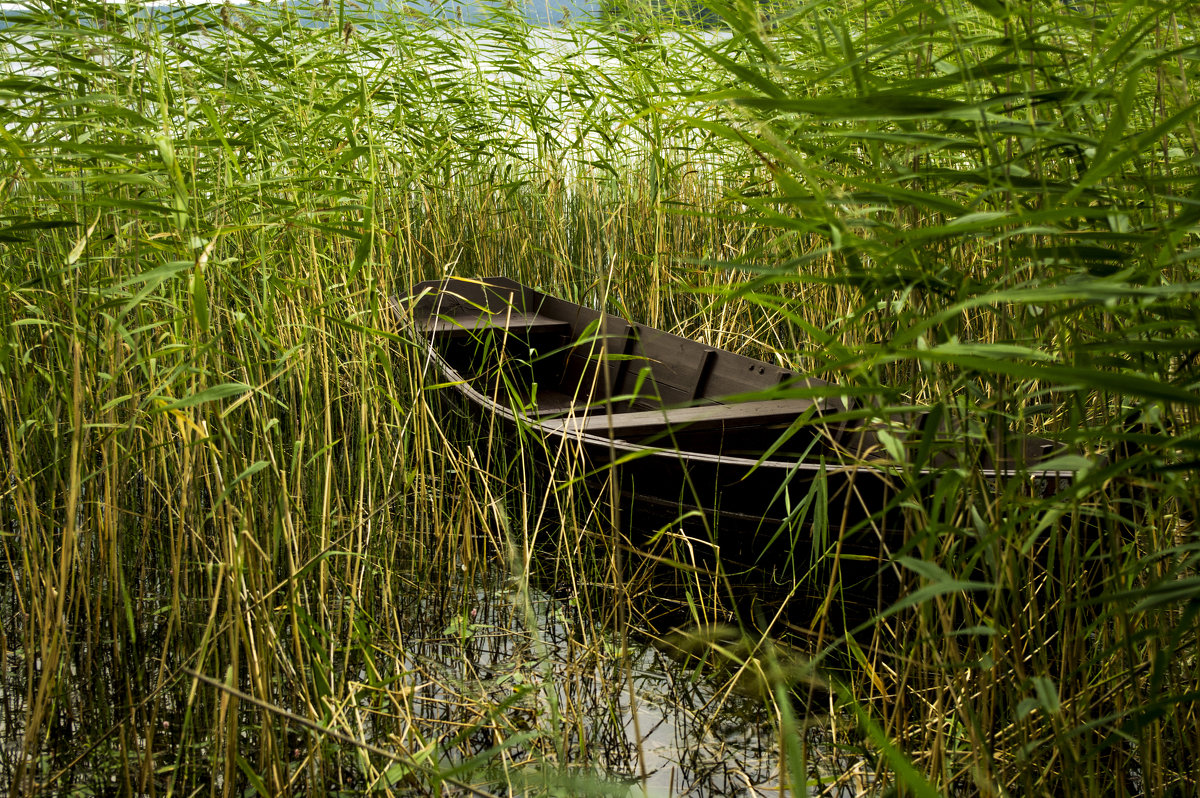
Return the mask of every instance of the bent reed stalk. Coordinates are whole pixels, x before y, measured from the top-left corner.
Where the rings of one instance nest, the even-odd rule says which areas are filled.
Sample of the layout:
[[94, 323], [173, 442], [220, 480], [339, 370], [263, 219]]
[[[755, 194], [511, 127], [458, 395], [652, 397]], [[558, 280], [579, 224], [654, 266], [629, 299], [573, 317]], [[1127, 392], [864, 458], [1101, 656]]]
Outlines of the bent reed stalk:
[[[655, 610], [674, 600], [683, 672], [716, 685], [682, 715], [727, 719], [744, 698], [772, 715], [774, 786], [830, 794], [1188, 794], [1196, 789], [1197, 499], [1196, 130], [1194, 13], [1162, 3], [831, 2], [634, 8], [547, 31], [500, 7], [465, 25], [439, 10], [220, 6], [171, 9], [53, 0], [6, 12], [0, 164], [2, 443], [7, 476], [0, 508], [4, 560], [0, 778], [20, 794], [437, 792], [456, 783], [485, 793], [617, 792], [616, 775], [646, 782], [644, 729], [630, 747], [625, 718], [640, 716], [630, 629], [660, 636]], [[627, 540], [564, 457], [548, 472], [532, 456], [438, 406], [421, 345], [392, 315], [388, 298], [441, 274], [499, 275], [836, 382], [859, 399], [859, 416], [932, 409], [969, 429], [1055, 436], [1076, 446], [1071, 489], [1046, 497], [1023, 483], [991, 484], [969, 468], [925, 469], [930, 453], [896, 445], [890, 469], [907, 492], [883, 567], [900, 588], [861, 617], [846, 609], [835, 553], [844, 530], [815, 493], [795, 555], [762, 590], [668, 526], [650, 551]], [[569, 611], [545, 598], [557, 588], [574, 598]]]

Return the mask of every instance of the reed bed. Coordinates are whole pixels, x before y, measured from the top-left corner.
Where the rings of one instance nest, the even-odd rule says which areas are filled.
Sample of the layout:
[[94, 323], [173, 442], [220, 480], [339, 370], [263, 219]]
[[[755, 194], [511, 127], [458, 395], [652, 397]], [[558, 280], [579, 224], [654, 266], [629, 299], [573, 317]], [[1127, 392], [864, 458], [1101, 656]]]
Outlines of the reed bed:
[[[834, 2], [614, 8], [609, 16], [544, 30], [502, 5], [461, 24], [452, 9], [200, 5], [170, 10], [78, 0], [51, 0], [4, 12], [0, 121], [0, 443], [5, 469], [0, 518], [6, 584], [0, 587], [0, 778], [15, 794], [744, 794], [1187, 795], [1197, 791], [1197, 406], [1197, 18], [1168, 3]], [[897, 449], [892, 473], [910, 492], [884, 568], [897, 589], [852, 613], [836, 578], [807, 578], [802, 563], [830, 561], [822, 547], [801, 551], [762, 586], [667, 526], [648, 554], [585, 490], [567, 458], [546, 470], [533, 442], [520, 450], [438, 405], [422, 350], [388, 303], [417, 281], [441, 275], [499, 275], [837, 382], [867, 409], [931, 409], [977, 427], [1051, 436], [1074, 445], [1072, 488], [1051, 496], [954, 468], [928, 471], [920, 453]], [[817, 512], [807, 532], [827, 544], [848, 531]], [[664, 754], [654, 735], [668, 726], [680, 734]]]

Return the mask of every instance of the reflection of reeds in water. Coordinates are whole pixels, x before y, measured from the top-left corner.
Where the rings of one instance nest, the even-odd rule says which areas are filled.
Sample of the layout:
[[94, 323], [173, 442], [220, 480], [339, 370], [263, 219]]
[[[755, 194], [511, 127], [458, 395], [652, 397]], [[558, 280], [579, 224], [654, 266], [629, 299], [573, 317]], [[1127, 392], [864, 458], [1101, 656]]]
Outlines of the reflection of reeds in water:
[[[6, 17], [0, 167], [2, 545], [4, 556], [0, 778], [18, 792], [241, 793], [430, 792], [459, 783], [498, 793], [603, 790], [623, 776], [675, 793], [760, 788], [772, 772], [800, 791], [1015, 794], [1194, 793], [1196, 405], [1194, 40], [1192, 12], [1148, 2], [1077, 7], [980, 3], [804, 6], [766, 20], [758, 4], [717, 5], [732, 34], [673, 28], [651, 13], [565, 34], [598, 54], [588, 60], [539, 53], [524, 23], [503, 13], [456, 32], [405, 15], [304, 26], [287, 14], [190, 8], [150, 21], [114, 4], [49, 2]], [[434, 408], [422, 346], [393, 320], [386, 298], [443, 273], [500, 275], [840, 383], [870, 412], [927, 410], [952, 418], [968, 444], [1029, 431], [1074, 443], [1073, 486], [1049, 497], [1028, 481], [989, 482], [973, 467], [924, 468], [937, 453], [921, 439], [885, 438], [902, 531], [879, 563], [903, 589], [846, 618], [839, 544], [850, 531], [817, 491], [791, 530], [800, 553], [754, 586], [669, 523], [655, 543], [633, 542], [584, 488], [568, 451], [535, 468], [534, 452]], [[662, 781], [659, 716], [708, 759], [677, 753], [677, 779]], [[636, 641], [641, 628], [686, 651], [669, 664]], [[684, 638], [652, 628], [666, 607]]]

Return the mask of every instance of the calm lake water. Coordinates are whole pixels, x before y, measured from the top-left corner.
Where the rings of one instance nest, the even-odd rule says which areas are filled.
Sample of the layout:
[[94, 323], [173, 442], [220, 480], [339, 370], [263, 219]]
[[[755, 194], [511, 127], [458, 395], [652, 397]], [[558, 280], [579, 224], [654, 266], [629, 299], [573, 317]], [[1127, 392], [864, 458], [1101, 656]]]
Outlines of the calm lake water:
[[[399, 9], [402, 5], [422, 12], [460, 18], [467, 22], [482, 19], [493, 10], [519, 11], [530, 25], [552, 25], [560, 23], [564, 20], [600, 14], [601, 8], [599, 3], [586, 0], [536, 0], [532, 2], [517, 2], [512, 5], [502, 2], [483, 0], [464, 0], [460, 2], [435, 3], [428, 0], [390, 4], [382, 2], [355, 2], [351, 0], [344, 5], [347, 10], [356, 13], [376, 8], [383, 10], [390, 8]], [[208, 0], [175, 0], [171, 2], [143, 2], [145, 8], [167, 8], [179, 6], [209, 5], [219, 7], [225, 3]], [[0, 13], [25, 10], [28, 6], [24, 3], [1, 2]], [[287, 4], [296, 8], [318, 8], [322, 6], [321, 0], [302, 0]], [[276, 2], [252, 3], [264, 7], [283, 4]], [[231, 5], [251, 5], [247, 0], [234, 0]], [[330, 0], [330, 7], [336, 10], [339, 6], [339, 0]]]

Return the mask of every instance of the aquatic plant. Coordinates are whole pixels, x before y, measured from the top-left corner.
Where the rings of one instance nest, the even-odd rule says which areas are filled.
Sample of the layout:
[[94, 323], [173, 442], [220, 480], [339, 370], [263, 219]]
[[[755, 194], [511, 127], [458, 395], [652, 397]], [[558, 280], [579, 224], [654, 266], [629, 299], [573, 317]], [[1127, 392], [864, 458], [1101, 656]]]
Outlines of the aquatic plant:
[[[548, 31], [499, 6], [472, 25], [406, 8], [227, 6], [173, 8], [52, 0], [5, 12], [0, 118], [0, 425], [5, 472], [0, 534], [10, 585], [0, 590], [1, 780], [26, 793], [442, 791], [619, 792], [613, 777], [647, 780], [646, 729], [624, 730], [643, 700], [639, 640], [661, 635], [680, 653], [676, 706], [719, 751], [715, 728], [766, 709], [774, 737], [767, 771], [799, 793], [1182, 794], [1195, 790], [1197, 325], [1194, 12], [1162, 3], [818, 2], [794, 6], [711, 2], [702, 28], [687, 4], [673, 17], [657, 4]], [[773, 593], [697, 557], [692, 542], [665, 528], [650, 560], [582, 489], [569, 462], [552, 472], [435, 406], [421, 349], [388, 304], [416, 281], [445, 274], [499, 274], [846, 385], [865, 415], [888, 408], [937, 412], [966, 428], [1051, 436], [1073, 444], [1071, 489], [1047, 496], [1028, 484], [994, 485], [964, 467], [928, 471], [929, 449], [895, 445], [893, 475], [914, 489], [898, 508], [906, 527], [883, 564], [901, 591], [846, 617], [838, 583], [780, 569]], [[816, 513], [804, 530], [825, 544], [796, 560], [835, 563], [838, 520]], [[701, 760], [681, 761], [679, 790], [715, 788]], [[650, 622], [669, 600], [682, 633], [668, 636]]]

